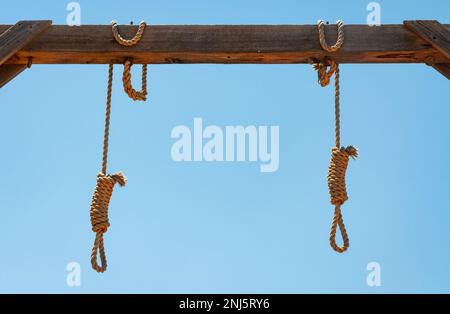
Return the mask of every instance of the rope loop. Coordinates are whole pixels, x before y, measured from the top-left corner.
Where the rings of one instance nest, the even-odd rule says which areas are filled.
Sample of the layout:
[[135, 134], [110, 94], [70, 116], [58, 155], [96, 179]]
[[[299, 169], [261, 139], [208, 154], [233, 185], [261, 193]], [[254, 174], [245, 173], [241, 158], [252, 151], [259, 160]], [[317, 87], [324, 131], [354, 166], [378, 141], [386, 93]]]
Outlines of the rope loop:
[[[348, 236], [343, 220], [340, 206], [335, 206], [335, 210], [332, 223], [329, 242], [334, 251], [341, 253], [345, 252], [349, 247], [349, 245], [350, 245]], [[336, 240], [336, 234], [338, 226], [342, 237], [343, 242], [342, 246], [337, 245]]]
[[112, 29], [113, 35], [116, 41], [120, 44], [124, 46], [133, 46], [137, 44], [141, 39], [143, 35], [146, 26], [146, 22], [145, 21], [141, 21], [138, 28], [137, 32], [133, 38], [129, 39], [127, 39], [123, 38], [119, 32], [117, 23], [114, 19], [112, 22]]
[[338, 20], [337, 22], [338, 32], [338, 37], [336, 42], [333, 46], [329, 46], [326, 41], [324, 28], [325, 23], [323, 20], [319, 20], [317, 24], [318, 29], [319, 33], [319, 39], [322, 49], [328, 52], [334, 52], [340, 49], [343, 44], [344, 40], [344, 24], [342, 20]]
[[[97, 181], [90, 207], [90, 216], [92, 228], [92, 231], [96, 233], [96, 236], [92, 250], [91, 257], [91, 266], [98, 272], [104, 272], [107, 267], [106, 255], [104, 249], [104, 245], [103, 234], [106, 233], [109, 227], [108, 209], [114, 186], [118, 182], [120, 186], [124, 186], [126, 182], [126, 177], [120, 172], [112, 175], [108, 175], [101, 172], [97, 174]], [[101, 265], [98, 265], [97, 258], [98, 251], [100, 254]]]
[[137, 91], [132, 87], [131, 78], [131, 71], [132, 63], [131, 59], [127, 59], [124, 64], [124, 68], [122, 80], [123, 80], [123, 85], [125, 93], [132, 99], [135, 101], [146, 101], [147, 97], [147, 65], [145, 64], [142, 65], [142, 78], [141, 91]]
[[[328, 174], [328, 184], [331, 202], [335, 206], [335, 210], [330, 233], [330, 245], [336, 252], [341, 253], [345, 252], [349, 246], [349, 239], [345, 227], [341, 211], [341, 205], [344, 204], [348, 197], [346, 189], [345, 177], [349, 159], [350, 157], [354, 159], [357, 157], [358, 153], [356, 148], [352, 146], [338, 148], [336, 147], [332, 148], [332, 156], [330, 162]], [[338, 246], [336, 243], [336, 231], [339, 226], [343, 241], [343, 246]]]

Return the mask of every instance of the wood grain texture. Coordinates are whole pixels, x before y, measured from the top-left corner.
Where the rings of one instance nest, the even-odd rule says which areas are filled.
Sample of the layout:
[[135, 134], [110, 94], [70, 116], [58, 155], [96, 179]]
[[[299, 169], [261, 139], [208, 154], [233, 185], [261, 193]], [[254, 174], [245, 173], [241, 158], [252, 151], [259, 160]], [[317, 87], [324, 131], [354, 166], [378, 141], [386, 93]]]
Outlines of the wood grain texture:
[[18, 51], [28, 44], [31, 40], [37, 36], [50, 26], [52, 22], [47, 20], [45, 21], [20, 21], [14, 25], [9, 27], [6, 29], [0, 29], [0, 65], [6, 61]]
[[[26, 64], [29, 57], [33, 58], [33, 64], [94, 64], [123, 63], [126, 57], [133, 58], [134, 63], [162, 64], [171, 63], [311, 63], [313, 59], [320, 59], [327, 55], [333, 57], [338, 63], [424, 63], [432, 58], [436, 63], [449, 63], [448, 59], [430, 44], [401, 25], [385, 25], [379, 26], [345, 25], [345, 42], [340, 51], [333, 53], [326, 53], [320, 47], [316, 25], [156, 25], [148, 25], [141, 41], [136, 47], [122, 47], [113, 39], [110, 25], [99, 25], [71, 26], [56, 25], [51, 27], [9, 59], [6, 63], [15, 64]], [[335, 25], [326, 25], [326, 38], [331, 44], [336, 40], [337, 30]], [[137, 30], [137, 26], [118, 26], [124, 37], [131, 38]], [[9, 27], [9, 25], [0, 25], [0, 31]], [[450, 30], [450, 25], [444, 25], [445, 29]]]
[[446, 77], [449, 81], [450, 79], [450, 63], [439, 63], [435, 64], [430, 65], [436, 70]]
[[0, 66], [0, 88], [1, 88], [18, 75], [27, 68], [27, 65], [17, 64], [4, 64]]
[[433, 20], [415, 20], [413, 21], [404, 21], [404, 25], [410, 30], [414, 32], [419, 37], [426, 41], [443, 54], [450, 60], [450, 30], [446, 27], [437, 21]]

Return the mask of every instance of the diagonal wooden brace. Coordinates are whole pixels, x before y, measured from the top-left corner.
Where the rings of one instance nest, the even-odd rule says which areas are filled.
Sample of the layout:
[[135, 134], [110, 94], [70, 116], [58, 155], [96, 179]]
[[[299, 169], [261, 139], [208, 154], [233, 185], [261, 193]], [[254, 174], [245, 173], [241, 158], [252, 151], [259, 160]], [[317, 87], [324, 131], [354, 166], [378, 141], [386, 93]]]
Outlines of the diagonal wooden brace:
[[42, 21], [20, 21], [5, 31], [0, 36], [0, 88], [2, 87], [25, 69], [27, 68], [27, 65], [4, 64], [10, 58], [45, 30], [53, 23], [49, 20], [44, 20]]
[[[435, 20], [414, 20], [412, 21], [404, 21], [404, 25], [410, 30], [437, 50], [443, 55], [450, 61], [450, 30]], [[436, 63], [431, 58], [427, 63], [438, 71], [450, 80], [450, 63]]]

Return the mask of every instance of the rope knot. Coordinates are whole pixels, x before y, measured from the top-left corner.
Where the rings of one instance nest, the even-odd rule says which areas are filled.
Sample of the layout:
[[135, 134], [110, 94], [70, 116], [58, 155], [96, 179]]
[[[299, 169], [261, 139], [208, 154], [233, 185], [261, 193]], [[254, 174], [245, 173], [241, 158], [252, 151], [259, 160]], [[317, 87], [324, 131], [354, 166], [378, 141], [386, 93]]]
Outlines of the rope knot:
[[[336, 252], [341, 253], [345, 252], [349, 246], [349, 240], [341, 212], [341, 205], [344, 204], [348, 197], [346, 189], [345, 177], [349, 159], [350, 157], [354, 159], [359, 155], [356, 148], [352, 146], [338, 148], [336, 147], [332, 148], [332, 155], [329, 167], [328, 180], [329, 191], [331, 199], [331, 203], [336, 206], [335, 208], [330, 235], [330, 245]], [[342, 246], [336, 245], [336, 234], [338, 226], [341, 231], [343, 242]]]
[[338, 148], [336, 147], [332, 148], [332, 154], [329, 167], [328, 176], [328, 183], [329, 191], [331, 199], [331, 203], [336, 206], [342, 205], [348, 198], [346, 187], [345, 179], [349, 158], [352, 157], [353, 159], [357, 157], [358, 153], [356, 148], [352, 146], [345, 147]]
[[97, 181], [96, 186], [93, 197], [91, 203], [90, 217], [91, 217], [92, 230], [97, 233], [100, 232], [105, 233], [109, 227], [108, 210], [110, 199], [112, 195], [114, 185], [119, 182], [120, 186], [124, 186], [126, 182], [126, 178], [121, 172], [111, 175], [104, 174], [100, 172], [97, 176]]
[[313, 63], [313, 69], [317, 71], [318, 77], [318, 83], [323, 87], [324, 87], [330, 84], [331, 77], [332, 77], [337, 70], [337, 63], [330, 59], [326, 59], [322, 62], [319, 62]]
[[[114, 186], [118, 182], [120, 186], [124, 186], [126, 182], [126, 178], [122, 172], [120, 172], [110, 175], [100, 172], [97, 176], [96, 186], [91, 203], [90, 210], [90, 216], [92, 229], [96, 234], [91, 256], [92, 267], [99, 272], [104, 272], [106, 269], [106, 256], [104, 251], [103, 238], [103, 234], [106, 233], [110, 225], [108, 215], [108, 209]], [[100, 251], [100, 255], [102, 266], [97, 265], [97, 252]]]

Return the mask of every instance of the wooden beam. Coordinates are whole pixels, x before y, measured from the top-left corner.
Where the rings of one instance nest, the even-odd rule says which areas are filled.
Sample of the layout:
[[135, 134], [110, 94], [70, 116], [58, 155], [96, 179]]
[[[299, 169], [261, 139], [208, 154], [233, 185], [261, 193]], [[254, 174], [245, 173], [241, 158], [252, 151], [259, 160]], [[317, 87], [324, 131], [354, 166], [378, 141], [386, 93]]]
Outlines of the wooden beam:
[[435, 64], [431, 64], [432, 67], [443, 75], [448, 79], [450, 80], [450, 63], [437, 63]]
[[27, 68], [27, 65], [17, 64], [5, 64], [1, 66], [0, 67], [0, 88], [1, 88], [18, 75]]
[[[123, 63], [126, 57], [131, 57], [135, 63], [273, 63], [309, 63], [314, 59], [320, 59], [330, 54], [338, 63], [424, 63], [431, 58], [437, 63], [449, 63], [448, 59], [431, 45], [411, 32], [401, 24], [371, 27], [366, 25], [345, 25], [345, 42], [340, 51], [331, 54], [323, 51], [320, 47], [316, 25], [194, 25], [188, 26], [148, 25], [140, 43], [133, 47], [121, 47], [113, 38], [110, 25], [53, 26], [14, 55], [6, 63], [13, 64], [26, 64], [30, 56], [35, 64], [92, 64]], [[124, 37], [132, 37], [137, 30], [137, 26], [118, 26]], [[336, 40], [336, 25], [327, 25], [326, 36], [330, 44]], [[0, 31], [11, 26], [0, 25]], [[444, 25], [445, 29], [450, 30], [450, 25]]]
[[1, 30], [0, 39], [0, 88], [2, 87], [28, 67], [26, 64], [3, 64], [16, 53], [40, 34], [51, 25], [52, 21], [19, 21], [18, 23], [6, 29]]
[[[411, 31], [419, 37], [428, 43], [432, 46], [444, 56], [447, 58], [448, 62], [450, 62], [450, 30], [446, 26], [441, 24], [437, 21], [433, 20], [416, 20], [412, 21], [404, 21], [404, 25]], [[441, 63], [437, 62], [434, 58], [430, 57], [430, 58], [427, 62], [427, 64], [431, 65], [434, 69], [438, 71], [448, 79], [450, 80], [450, 63]]]
[[404, 21], [404, 25], [418, 36], [430, 44], [439, 51], [443, 54], [450, 60], [450, 29], [441, 24], [437, 21], [433, 20], [416, 20], [414, 21]]
[[0, 65], [6, 61], [18, 51], [26, 45], [39, 34], [50, 26], [52, 22], [50, 21], [19, 21], [19, 22], [5, 30], [0, 30], [1, 33], [0, 38]]

